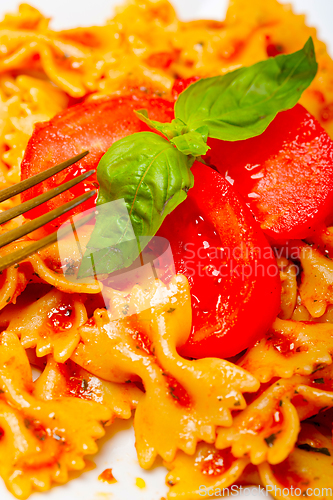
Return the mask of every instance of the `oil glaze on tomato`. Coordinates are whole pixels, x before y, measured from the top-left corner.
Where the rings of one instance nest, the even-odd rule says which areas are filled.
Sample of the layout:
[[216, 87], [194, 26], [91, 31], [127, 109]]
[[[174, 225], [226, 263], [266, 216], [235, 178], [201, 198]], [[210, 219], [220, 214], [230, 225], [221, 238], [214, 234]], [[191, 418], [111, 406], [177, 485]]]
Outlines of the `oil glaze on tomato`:
[[317, 120], [300, 105], [296, 105], [293, 109], [280, 113], [262, 135], [245, 141], [227, 142], [209, 139], [210, 150], [207, 155], [207, 161], [216, 167], [243, 197], [266, 234], [274, 240], [284, 240], [292, 238], [305, 238], [311, 236], [318, 227], [333, 220], [333, 142]]
[[210, 168], [196, 162], [192, 168], [195, 179], [194, 187], [188, 192], [188, 198], [167, 217], [157, 234], [170, 240], [177, 273], [182, 273], [188, 278], [191, 288], [192, 310], [192, 332], [187, 344], [181, 348], [181, 354], [190, 357], [199, 358], [207, 356], [218, 357], [231, 357], [248, 347], [264, 334], [274, 320], [279, 311], [281, 285], [278, 271], [272, 251], [259, 226], [254, 220], [249, 210], [222, 176]]

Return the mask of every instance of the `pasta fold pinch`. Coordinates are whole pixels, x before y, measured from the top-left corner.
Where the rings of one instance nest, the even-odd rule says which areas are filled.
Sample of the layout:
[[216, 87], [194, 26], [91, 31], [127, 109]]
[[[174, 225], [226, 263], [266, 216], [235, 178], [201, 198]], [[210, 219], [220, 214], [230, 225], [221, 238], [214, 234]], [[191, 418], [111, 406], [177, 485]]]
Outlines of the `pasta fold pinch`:
[[[140, 465], [145, 468], [150, 468], [158, 454], [166, 461], [172, 461], [178, 448], [191, 455], [195, 452], [197, 442], [203, 440], [213, 444], [215, 440], [215, 431], [217, 426], [228, 426], [232, 424], [231, 409], [243, 409], [246, 405], [242, 392], [254, 392], [259, 388], [259, 384], [253, 376], [229, 362], [212, 358], [191, 361], [181, 358], [177, 353], [176, 348], [184, 343], [190, 332], [191, 319], [190, 298], [187, 279], [178, 274], [167, 287], [157, 280], [148, 292], [137, 286], [133, 288], [129, 303], [124, 310], [124, 318], [112, 321], [112, 314], [102, 310], [95, 311], [93, 325], [90, 321], [79, 329], [81, 340], [71, 359], [84, 368], [104, 379], [119, 382], [138, 378], [142, 381], [146, 391], [137, 407], [134, 422], [136, 445]], [[97, 338], [104, 345], [103, 351], [95, 347]], [[164, 297], [162, 304], [153, 306], [157, 297]]]
[[216, 443], [216, 449], [225, 449], [231, 447], [232, 454], [238, 458], [248, 455], [252, 464], [257, 465], [267, 460], [270, 463], [280, 463], [287, 457], [294, 447], [300, 428], [299, 418], [295, 407], [291, 401], [298, 382], [292, 379], [288, 380], [281, 379], [261, 393], [260, 395], [233, 419], [232, 427], [218, 429]]

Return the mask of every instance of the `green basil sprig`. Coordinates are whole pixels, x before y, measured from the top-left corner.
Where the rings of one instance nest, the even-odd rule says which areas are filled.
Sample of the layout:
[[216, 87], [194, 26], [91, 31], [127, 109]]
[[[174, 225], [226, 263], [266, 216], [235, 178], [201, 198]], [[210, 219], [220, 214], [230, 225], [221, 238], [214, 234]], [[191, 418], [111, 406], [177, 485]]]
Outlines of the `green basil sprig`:
[[244, 140], [262, 134], [278, 113], [283, 110], [289, 109], [296, 105], [303, 92], [311, 83], [317, 72], [317, 65], [312, 37], [310, 38], [302, 50], [289, 55], [282, 55], [257, 63], [250, 67], [243, 67], [226, 75], [200, 80], [192, 85], [180, 95], [175, 105], [175, 116], [187, 124], [190, 131], [204, 125], [208, 127], [209, 137], [229, 141]]
[[[313, 41], [310, 37], [304, 47], [295, 53], [287, 55], [282, 55], [259, 62], [249, 67], [243, 67], [224, 75], [198, 80], [181, 93], [175, 105], [175, 120], [169, 124], [164, 124], [149, 120], [145, 110], [138, 111], [137, 115], [151, 127], [162, 133], [167, 137], [178, 147], [177, 143], [174, 138], [185, 133], [188, 137], [204, 127], [208, 132], [208, 136], [217, 139], [228, 141], [244, 140], [262, 134], [275, 117], [278, 112], [289, 109], [296, 105], [304, 90], [310, 85], [316, 74], [318, 66], [316, 61]], [[197, 153], [194, 147], [192, 154]]]
[[187, 155], [192, 155], [196, 157], [202, 156], [206, 154], [209, 148], [207, 142], [209, 131], [208, 127], [205, 125], [199, 127], [195, 130], [190, 130], [188, 126], [181, 119], [177, 118], [170, 123], [166, 123], [150, 120], [146, 110], [135, 111], [136, 115], [151, 128], [163, 134], [170, 142], [176, 146], [178, 150]]
[[[114, 143], [100, 161], [97, 171], [98, 180], [100, 185], [97, 203], [100, 207], [96, 217], [96, 224], [80, 267], [79, 277], [91, 276], [97, 274], [109, 273], [130, 266], [160, 227], [164, 218], [178, 206], [186, 198], [188, 190], [193, 186], [194, 180], [191, 168], [195, 158], [183, 154], [164, 138], [152, 132], [140, 132], [124, 138]], [[115, 200], [124, 200], [124, 205], [111, 203]]]
[[[311, 83], [317, 72], [317, 65], [312, 37], [302, 49], [290, 55], [280, 55], [247, 67], [243, 67], [224, 75], [200, 80], [188, 87], [179, 97], [175, 104], [175, 118], [170, 124], [150, 120], [145, 110], [137, 111], [137, 115], [151, 128], [163, 134], [167, 139], [150, 132], [137, 133], [117, 141], [102, 158], [97, 168], [97, 177], [100, 187], [97, 206], [114, 200], [123, 199], [128, 211], [129, 218], [123, 216], [122, 212], [97, 217], [95, 227], [81, 265], [79, 277], [91, 273], [94, 252], [98, 252], [99, 273], [110, 272], [131, 265], [142, 249], [138, 240], [145, 236], [145, 244], [153, 237], [167, 215], [186, 199], [187, 192], [193, 185], [193, 178], [190, 169], [196, 157], [199, 161], [209, 148], [207, 144], [208, 137], [229, 141], [244, 140], [261, 134], [280, 111], [290, 109], [297, 103], [303, 92]], [[132, 226], [137, 241], [128, 238], [129, 222]]]

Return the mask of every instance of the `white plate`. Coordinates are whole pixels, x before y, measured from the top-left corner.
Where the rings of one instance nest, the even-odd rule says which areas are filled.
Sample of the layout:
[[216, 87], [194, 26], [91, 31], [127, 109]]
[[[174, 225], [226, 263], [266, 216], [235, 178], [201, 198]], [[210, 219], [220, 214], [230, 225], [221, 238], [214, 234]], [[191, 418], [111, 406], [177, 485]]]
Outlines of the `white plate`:
[[[168, 493], [164, 482], [166, 473], [165, 468], [160, 466], [160, 462], [150, 471], [144, 471], [139, 467], [134, 446], [134, 435], [131, 421], [117, 421], [108, 430], [106, 437], [99, 441], [100, 451], [92, 458], [96, 465], [95, 469], [78, 475], [64, 486], [57, 486], [44, 494], [37, 493], [30, 496], [32, 500], [159, 500]], [[119, 4], [119, 0], [30, 0], [26, 0], [45, 14], [53, 18], [52, 27], [57, 29], [103, 24], [106, 18], [110, 17], [114, 6]], [[307, 23], [318, 28], [320, 37], [328, 43], [330, 51], [333, 57], [333, 0], [280, 0], [285, 3], [292, 3], [297, 13], [307, 13]], [[225, 13], [228, 0], [172, 0], [182, 19], [186, 20], [203, 18], [222, 19]], [[118, 483], [110, 485], [98, 481], [98, 475], [109, 466], [113, 471]], [[7, 12], [15, 10], [21, 0], [0, 0], [0, 18]], [[13, 500], [12, 496], [0, 481], [0, 500]], [[144, 478], [147, 487], [141, 491], [135, 484], [137, 478]], [[248, 499], [257, 498], [255, 494], [241, 496]]]

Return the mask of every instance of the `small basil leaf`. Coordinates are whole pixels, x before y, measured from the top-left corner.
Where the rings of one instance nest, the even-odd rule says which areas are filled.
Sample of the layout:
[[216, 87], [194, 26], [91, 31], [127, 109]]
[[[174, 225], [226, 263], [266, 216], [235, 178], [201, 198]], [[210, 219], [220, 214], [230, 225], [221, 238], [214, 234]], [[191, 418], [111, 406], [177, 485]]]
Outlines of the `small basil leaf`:
[[[151, 238], [144, 238], [128, 240], [117, 243], [101, 248], [96, 249], [88, 246], [83, 258], [79, 269], [78, 278], [83, 278], [112, 273], [131, 266], [142, 250], [149, 242]], [[100, 243], [95, 235], [91, 244]], [[100, 225], [101, 229], [103, 226], [101, 223]]]
[[292, 54], [278, 56], [258, 63], [250, 67], [244, 67], [224, 75], [200, 80], [188, 87], [185, 91], [181, 93], [175, 105], [175, 116], [187, 124], [190, 130], [195, 130], [203, 125], [208, 127], [210, 137], [229, 141], [244, 140], [261, 134], [280, 111], [292, 108], [298, 101], [303, 92], [311, 83], [317, 72], [317, 65], [312, 38], [310, 38], [301, 50]]
[[192, 131], [194, 132], [189, 132], [183, 135], [177, 136], [170, 140], [171, 143], [175, 145], [177, 149], [186, 155], [200, 156], [205, 155], [210, 148], [207, 144], [207, 137], [204, 141], [202, 134], [196, 131]]
[[[100, 249], [119, 244], [124, 241], [130, 241], [136, 238], [135, 236], [133, 228], [130, 222], [127, 206], [123, 199], [118, 199], [111, 202], [103, 201], [103, 203], [96, 207], [96, 221], [93, 234], [94, 237], [89, 239], [88, 247], [94, 250]], [[105, 222], [107, 219], [107, 225]]]
[[147, 110], [139, 110], [135, 112], [139, 118], [151, 128], [160, 132], [165, 136], [176, 146], [178, 150], [187, 155], [200, 156], [206, 154], [209, 148], [206, 143], [207, 143], [208, 135], [209, 131], [207, 126], [202, 126], [196, 131], [189, 132], [188, 127], [180, 119], [175, 119], [170, 123], [163, 123], [155, 121], [149, 119]]
[[188, 132], [188, 129], [186, 125], [183, 121], [179, 119], [175, 119], [170, 123], [164, 123], [152, 120], [149, 119], [147, 110], [146, 109], [135, 111], [135, 114], [145, 123], [151, 128], [158, 131], [162, 134], [169, 139], [182, 134]]
[[132, 263], [131, 256], [139, 253], [137, 241], [131, 224], [129, 218], [128, 210], [124, 200], [115, 200], [96, 207], [95, 227], [87, 246], [87, 250], [82, 260], [79, 271], [78, 277], [81, 278], [106, 273], [110, 273], [126, 267]]
[[[194, 161], [192, 157], [185, 156], [168, 141], [153, 132], [140, 132], [124, 138], [114, 143], [100, 161], [97, 171], [97, 176], [100, 186], [97, 202], [99, 214], [97, 214], [95, 227], [89, 241], [87, 250], [80, 267], [79, 277], [87, 276], [98, 260], [98, 274], [110, 272], [132, 264], [144, 247], [155, 234], [168, 214], [186, 199], [188, 190], [193, 186], [194, 179], [190, 169]], [[113, 206], [113, 201], [117, 199], [117, 205]]]

